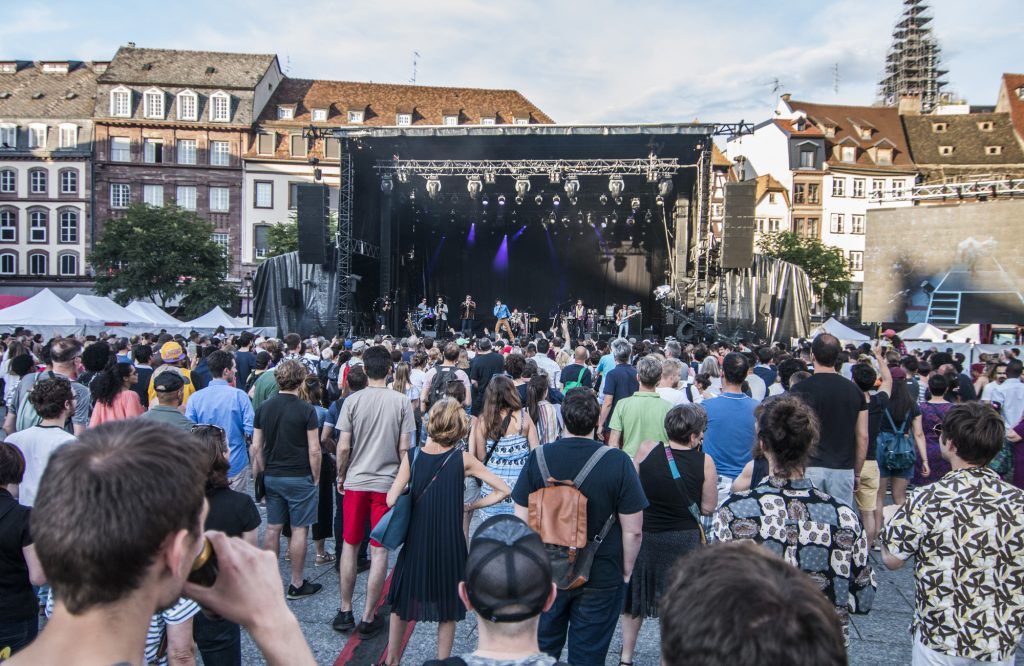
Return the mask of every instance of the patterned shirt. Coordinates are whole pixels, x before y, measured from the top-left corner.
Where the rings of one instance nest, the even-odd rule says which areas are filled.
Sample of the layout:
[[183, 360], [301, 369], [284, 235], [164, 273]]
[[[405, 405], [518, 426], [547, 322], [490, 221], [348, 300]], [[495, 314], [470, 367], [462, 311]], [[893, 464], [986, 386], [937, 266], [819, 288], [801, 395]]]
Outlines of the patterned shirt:
[[856, 512], [845, 504], [816, 489], [808, 479], [786, 480], [768, 476], [757, 488], [733, 494], [722, 506], [715, 517], [714, 529], [720, 541], [751, 539], [780, 556], [789, 563], [806, 572], [834, 605], [844, 627], [848, 624], [849, 613], [865, 613], [870, 610], [876, 587], [874, 572], [868, 564], [868, 551], [866, 537]]
[[917, 492], [895, 513], [883, 530], [882, 539], [889, 552], [901, 560], [915, 557], [916, 606], [912, 629], [918, 632], [924, 645], [943, 654], [981, 661], [1006, 660], [1012, 657], [1024, 628], [1024, 492], [1001, 480], [993, 470], [983, 467], [956, 470]]

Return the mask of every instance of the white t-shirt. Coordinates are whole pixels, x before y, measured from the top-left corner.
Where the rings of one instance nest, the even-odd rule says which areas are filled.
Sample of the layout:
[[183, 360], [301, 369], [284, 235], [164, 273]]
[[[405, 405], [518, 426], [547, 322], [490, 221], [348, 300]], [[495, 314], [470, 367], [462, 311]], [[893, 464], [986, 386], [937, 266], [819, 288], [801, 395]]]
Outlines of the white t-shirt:
[[764, 399], [767, 389], [764, 380], [756, 374], [752, 373], [745, 378], [750, 389], [752, 398], [759, 401]]
[[76, 441], [75, 437], [59, 426], [42, 426], [38, 425], [9, 435], [6, 441], [17, 446], [24, 456], [26, 461], [24, 476], [19, 488], [19, 503], [26, 506], [33, 506], [38, 491], [40, 479], [53, 452], [64, 445]]
[[657, 387], [656, 392], [665, 400], [674, 406], [681, 404], [688, 403], [689, 401], [684, 390], [667, 387]]
[[419, 368], [415, 368], [410, 371], [409, 378], [411, 386], [410, 398], [417, 400], [419, 399], [427, 373], [423, 370]]
[[549, 379], [549, 384], [551, 388], [555, 388], [558, 383], [561, 369], [556, 362], [545, 355], [538, 352], [532, 359], [536, 362], [538, 368], [547, 374]]

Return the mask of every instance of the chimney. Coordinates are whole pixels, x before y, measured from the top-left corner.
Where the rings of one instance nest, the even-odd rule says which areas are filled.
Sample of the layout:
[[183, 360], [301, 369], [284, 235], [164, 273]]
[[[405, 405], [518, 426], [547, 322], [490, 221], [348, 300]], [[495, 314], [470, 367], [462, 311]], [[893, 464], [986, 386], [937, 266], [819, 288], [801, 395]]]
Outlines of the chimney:
[[904, 95], [900, 97], [898, 107], [898, 113], [901, 115], [920, 115], [922, 110], [922, 105], [920, 96], [916, 95]]
[[791, 98], [791, 94], [789, 93], [785, 93], [781, 95], [781, 99], [786, 102], [789, 102]]

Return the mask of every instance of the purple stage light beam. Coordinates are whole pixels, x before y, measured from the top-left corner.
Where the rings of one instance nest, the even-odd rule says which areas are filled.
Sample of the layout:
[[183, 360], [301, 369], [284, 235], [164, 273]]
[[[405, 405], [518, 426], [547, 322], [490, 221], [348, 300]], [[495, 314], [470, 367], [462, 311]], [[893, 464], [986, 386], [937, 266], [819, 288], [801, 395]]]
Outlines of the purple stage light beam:
[[514, 235], [512, 238], [512, 241], [515, 241], [524, 233], [526, 229], [526, 225], [523, 225]]
[[427, 271], [428, 277], [433, 275], [441, 255], [441, 251], [446, 239], [446, 235], [442, 235], [440, 240], [428, 263]]
[[504, 234], [500, 245], [494, 258], [492, 268], [499, 273], [505, 273], [508, 271], [509, 261], [508, 234]]
[[472, 223], [468, 233], [467, 242], [467, 246], [472, 246], [475, 244], [476, 236], [475, 222]]

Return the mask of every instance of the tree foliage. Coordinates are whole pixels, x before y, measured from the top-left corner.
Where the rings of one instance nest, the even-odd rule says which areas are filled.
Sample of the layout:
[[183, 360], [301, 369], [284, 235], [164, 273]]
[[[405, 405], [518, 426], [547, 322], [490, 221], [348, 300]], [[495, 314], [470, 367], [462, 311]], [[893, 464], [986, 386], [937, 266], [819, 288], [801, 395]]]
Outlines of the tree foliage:
[[228, 307], [237, 294], [235, 288], [225, 282], [228, 270], [226, 250], [212, 239], [213, 225], [196, 214], [176, 207], [159, 207], [137, 204], [129, 208], [122, 217], [104, 221], [103, 231], [89, 256], [89, 261], [96, 273], [95, 290], [123, 305], [135, 299], [148, 299], [166, 308], [169, 302], [179, 299], [183, 316], [194, 317], [202, 314], [216, 305]]
[[841, 249], [825, 245], [820, 240], [801, 236], [791, 232], [776, 232], [761, 237], [758, 244], [760, 252], [766, 256], [779, 259], [796, 265], [803, 269], [811, 280], [814, 292], [821, 296], [826, 311], [834, 311], [840, 308], [850, 290], [852, 274], [847, 261]]
[[[272, 225], [267, 231], [267, 256], [272, 257], [298, 250], [298, 234], [296, 214], [293, 210], [289, 216], [289, 222]], [[337, 229], [337, 211], [329, 211], [328, 238], [333, 240]]]

